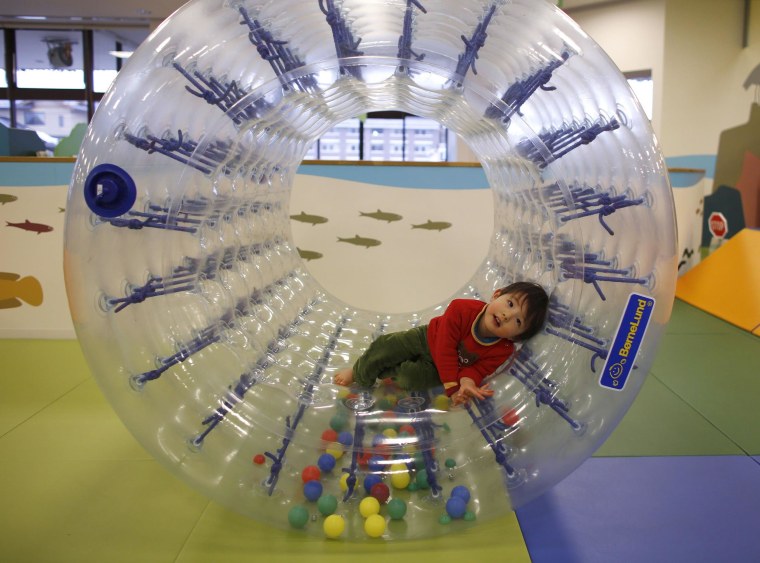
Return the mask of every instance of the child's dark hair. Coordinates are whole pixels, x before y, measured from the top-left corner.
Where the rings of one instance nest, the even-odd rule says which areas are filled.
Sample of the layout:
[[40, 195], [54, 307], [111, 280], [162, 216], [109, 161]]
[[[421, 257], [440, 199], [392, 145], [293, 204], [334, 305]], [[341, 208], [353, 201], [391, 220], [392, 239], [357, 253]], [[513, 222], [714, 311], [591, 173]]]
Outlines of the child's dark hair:
[[533, 282], [519, 281], [511, 284], [498, 290], [498, 294], [510, 293], [520, 297], [524, 304], [527, 312], [524, 321], [525, 324], [523, 332], [514, 340], [527, 340], [539, 332], [542, 327], [547, 314], [549, 298], [546, 292], [542, 286]]

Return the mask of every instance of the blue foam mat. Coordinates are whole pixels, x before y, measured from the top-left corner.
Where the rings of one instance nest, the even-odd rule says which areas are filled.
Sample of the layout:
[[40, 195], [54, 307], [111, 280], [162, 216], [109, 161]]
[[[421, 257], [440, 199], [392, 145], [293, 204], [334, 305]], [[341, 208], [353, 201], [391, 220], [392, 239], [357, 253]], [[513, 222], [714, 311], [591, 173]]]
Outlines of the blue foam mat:
[[570, 476], [546, 494], [516, 512], [533, 563], [655, 562], [760, 561], [760, 459], [747, 456], [695, 457], [591, 458]]

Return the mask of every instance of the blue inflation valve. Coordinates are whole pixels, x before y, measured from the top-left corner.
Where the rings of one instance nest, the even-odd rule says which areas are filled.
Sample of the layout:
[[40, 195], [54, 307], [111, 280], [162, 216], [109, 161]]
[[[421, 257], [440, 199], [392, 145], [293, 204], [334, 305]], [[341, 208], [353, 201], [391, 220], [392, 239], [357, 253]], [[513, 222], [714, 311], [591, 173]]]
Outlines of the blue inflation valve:
[[85, 201], [90, 210], [101, 217], [112, 218], [122, 215], [129, 211], [135, 203], [137, 192], [135, 182], [125, 170], [115, 165], [106, 163], [97, 166], [90, 171], [84, 183], [84, 195]]

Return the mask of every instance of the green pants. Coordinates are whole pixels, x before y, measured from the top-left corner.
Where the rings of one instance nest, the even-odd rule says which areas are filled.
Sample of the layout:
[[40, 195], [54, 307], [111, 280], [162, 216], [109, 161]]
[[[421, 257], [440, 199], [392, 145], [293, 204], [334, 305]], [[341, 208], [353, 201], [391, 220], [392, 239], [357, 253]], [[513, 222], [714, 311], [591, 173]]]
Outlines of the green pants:
[[392, 378], [401, 389], [412, 391], [432, 388], [441, 384], [437, 370], [431, 357], [427, 341], [427, 325], [405, 331], [392, 333], [378, 337], [355, 363], [353, 369], [355, 382], [364, 387], [371, 387], [377, 379]]

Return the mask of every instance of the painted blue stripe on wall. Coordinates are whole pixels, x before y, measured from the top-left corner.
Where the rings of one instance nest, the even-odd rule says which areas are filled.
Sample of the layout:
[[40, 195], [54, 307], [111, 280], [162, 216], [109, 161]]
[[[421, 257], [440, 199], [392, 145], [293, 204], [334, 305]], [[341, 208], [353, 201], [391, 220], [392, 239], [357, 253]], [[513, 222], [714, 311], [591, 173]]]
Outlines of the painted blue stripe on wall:
[[[428, 189], [488, 189], [489, 185], [482, 168], [463, 166], [432, 167], [381, 166], [314, 165], [304, 164], [297, 169], [299, 174], [356, 181], [370, 184], [405, 188]], [[0, 186], [11, 186], [69, 185], [74, 167], [74, 162], [46, 162], [42, 163], [14, 162], [0, 163]], [[716, 155], [689, 155], [685, 156], [666, 158], [666, 164], [672, 168], [699, 168], [705, 170], [705, 177], [714, 178]], [[692, 178], [683, 178], [685, 184], [671, 175], [672, 187], [683, 187], [693, 185]]]
[[74, 162], [43, 162], [39, 163], [19, 162], [5, 162], [0, 164], [1, 173], [0, 178], [0, 186], [45, 186], [69, 185], [73, 174]]
[[714, 178], [717, 155], [703, 154], [705, 155], [687, 155], [681, 156], [669, 157], [665, 158], [666, 164], [669, 168], [684, 168], [705, 169], [705, 177], [710, 178]]
[[458, 167], [454, 166], [439, 167], [413, 166], [381, 166], [317, 165], [304, 164], [299, 167], [298, 174], [324, 177], [361, 182], [376, 185], [392, 187], [423, 189], [486, 189], [490, 187], [482, 168], [469, 166]]

